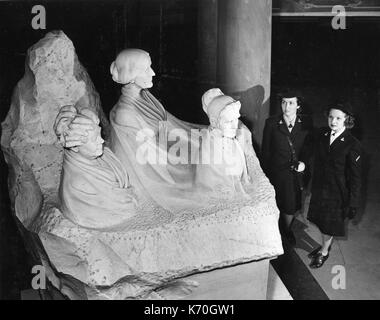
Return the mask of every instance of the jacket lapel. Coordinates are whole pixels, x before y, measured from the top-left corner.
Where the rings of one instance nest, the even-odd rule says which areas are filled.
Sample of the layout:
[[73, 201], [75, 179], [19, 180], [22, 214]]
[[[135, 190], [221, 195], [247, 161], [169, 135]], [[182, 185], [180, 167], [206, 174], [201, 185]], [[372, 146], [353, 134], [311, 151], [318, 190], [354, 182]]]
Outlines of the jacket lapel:
[[280, 117], [279, 118], [277, 124], [278, 128], [280, 132], [286, 135], [290, 135], [290, 133], [288, 129], [284, 120], [283, 120], [282, 116]]
[[[297, 135], [297, 132], [301, 130], [303, 126], [303, 124], [302, 119], [297, 116], [297, 118], [296, 118], [294, 126], [291, 132], [290, 133], [290, 134], [292, 137]], [[287, 127], [286, 129], [288, 130]], [[286, 125], [285, 126], [286, 128]]]
[[[344, 145], [345, 142], [347, 138], [347, 134], [350, 132], [346, 129], [345, 130], [341, 135], [336, 138], [330, 146], [330, 152], [334, 152], [337, 148], [338, 150], [340, 146]], [[330, 135], [329, 136], [330, 138]]]
[[324, 149], [326, 153], [329, 153], [330, 151], [330, 138], [331, 130], [327, 130], [323, 133], [322, 140], [322, 144]]

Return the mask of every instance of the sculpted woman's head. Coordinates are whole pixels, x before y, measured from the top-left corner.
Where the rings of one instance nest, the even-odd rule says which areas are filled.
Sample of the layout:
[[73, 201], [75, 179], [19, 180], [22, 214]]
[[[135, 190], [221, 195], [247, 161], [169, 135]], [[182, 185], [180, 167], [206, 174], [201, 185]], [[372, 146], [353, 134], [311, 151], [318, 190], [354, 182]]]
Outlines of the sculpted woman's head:
[[203, 95], [202, 100], [204, 110], [207, 114], [209, 118], [210, 123], [212, 127], [220, 129], [225, 137], [235, 138], [238, 127], [238, 120], [240, 116], [240, 111], [241, 105], [239, 101], [235, 101], [232, 97], [223, 94], [221, 90], [216, 88], [214, 88], [209, 90]]
[[205, 113], [207, 113], [207, 110], [208, 106], [213, 99], [219, 96], [223, 96], [224, 95], [222, 91], [218, 88], [213, 88], [208, 90], [203, 94], [202, 99], [202, 106]]
[[114, 81], [121, 84], [126, 84], [133, 83], [142, 88], [143, 89], [151, 88], [153, 85], [152, 79], [155, 74], [151, 66], [151, 59], [149, 55], [146, 51], [139, 49], [126, 49], [119, 53], [115, 61], [111, 63], [110, 70], [111, 74]]

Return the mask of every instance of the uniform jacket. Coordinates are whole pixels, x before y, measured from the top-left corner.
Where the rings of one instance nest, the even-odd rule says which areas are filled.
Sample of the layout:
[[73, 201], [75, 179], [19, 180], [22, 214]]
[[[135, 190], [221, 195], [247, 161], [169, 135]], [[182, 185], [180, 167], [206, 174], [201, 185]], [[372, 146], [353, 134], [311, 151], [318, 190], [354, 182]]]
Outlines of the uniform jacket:
[[330, 136], [331, 130], [327, 128], [323, 128], [320, 133], [316, 145], [315, 156], [314, 173], [312, 187], [312, 201], [337, 200], [343, 207], [359, 207], [359, 202], [361, 186], [361, 149], [360, 142], [347, 129], [330, 144]]
[[305, 162], [305, 163], [308, 168], [313, 148], [312, 129], [313, 127], [311, 118], [306, 116], [297, 116], [294, 127], [290, 133], [281, 114], [267, 119], [264, 129], [262, 147], [262, 165], [265, 172], [269, 177], [277, 174], [282, 171], [287, 171], [290, 166], [290, 162], [292, 158], [291, 150], [288, 143], [287, 136], [291, 138], [293, 144], [299, 161]]
[[358, 207], [360, 194], [361, 182], [361, 147], [359, 142], [347, 129], [330, 144], [330, 129], [326, 128], [320, 131], [315, 146], [315, 154], [313, 178], [311, 191], [312, 195], [309, 208], [308, 219], [316, 225], [322, 233], [333, 236], [345, 236], [345, 220], [346, 210], [350, 207]]
[[291, 170], [292, 160], [292, 154], [287, 137], [290, 137], [294, 147], [297, 159], [305, 163], [306, 167], [305, 176], [309, 171], [310, 163], [313, 147], [312, 129], [313, 127], [311, 118], [307, 116], [297, 116], [294, 127], [290, 133], [288, 129], [282, 115], [279, 115], [268, 118], [265, 123], [262, 146], [262, 158], [261, 156], [262, 166], [264, 171], [274, 186], [276, 191], [276, 198], [279, 209], [287, 214], [292, 214], [301, 207], [301, 200], [299, 187], [297, 187], [297, 181], [295, 177], [295, 173]]

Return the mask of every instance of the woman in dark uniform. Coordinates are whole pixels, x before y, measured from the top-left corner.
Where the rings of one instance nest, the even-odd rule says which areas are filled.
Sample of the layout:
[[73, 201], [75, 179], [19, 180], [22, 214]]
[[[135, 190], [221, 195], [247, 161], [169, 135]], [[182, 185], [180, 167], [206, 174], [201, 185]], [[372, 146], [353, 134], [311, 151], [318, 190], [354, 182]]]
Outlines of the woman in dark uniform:
[[275, 189], [277, 205], [280, 211], [280, 229], [283, 236], [288, 240], [291, 245], [297, 243], [291, 228], [295, 213], [301, 208], [301, 200], [302, 190], [301, 173], [308, 169], [308, 164], [312, 151], [312, 122], [310, 117], [300, 115], [300, 97], [297, 92], [288, 89], [285, 93], [281, 95], [281, 104], [282, 114], [268, 118], [265, 123], [262, 146], [262, 167]]
[[344, 222], [346, 217], [351, 219], [355, 216], [359, 203], [359, 199], [361, 183], [361, 146], [358, 140], [352, 135], [348, 129], [352, 128], [355, 122], [350, 106], [337, 103], [328, 108], [328, 122], [329, 128], [322, 129], [318, 136], [315, 148], [314, 174], [311, 188], [312, 195], [308, 215], [308, 219], [318, 227], [322, 235], [322, 245], [308, 255], [311, 259], [310, 268], [320, 268], [328, 258], [331, 245], [334, 236], [345, 236], [345, 230]]

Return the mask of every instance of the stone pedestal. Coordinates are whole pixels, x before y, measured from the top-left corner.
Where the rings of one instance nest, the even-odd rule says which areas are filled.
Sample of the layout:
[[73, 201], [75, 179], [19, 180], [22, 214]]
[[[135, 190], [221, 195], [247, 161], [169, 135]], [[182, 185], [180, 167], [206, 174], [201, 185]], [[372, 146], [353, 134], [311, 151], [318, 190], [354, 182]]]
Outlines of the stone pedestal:
[[[274, 269], [269, 263], [267, 259], [262, 261], [254, 262], [211, 271], [190, 276], [185, 279], [201, 284], [190, 294], [181, 300], [264, 300], [293, 300], [291, 296]], [[21, 300], [64, 300], [64, 297], [55, 288], [50, 288], [49, 292], [43, 292], [31, 289], [21, 291]], [[265, 286], [266, 281], [268, 284], [266, 289]], [[268, 266], [269, 272], [266, 272]]]
[[185, 297], [185, 300], [267, 300], [267, 294], [269, 260], [267, 259], [244, 264], [193, 275], [184, 279], [196, 281], [199, 285], [191, 294]]

